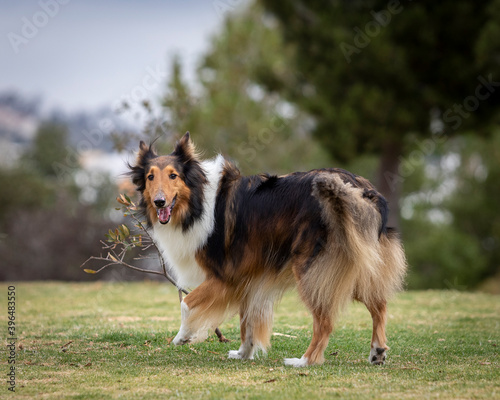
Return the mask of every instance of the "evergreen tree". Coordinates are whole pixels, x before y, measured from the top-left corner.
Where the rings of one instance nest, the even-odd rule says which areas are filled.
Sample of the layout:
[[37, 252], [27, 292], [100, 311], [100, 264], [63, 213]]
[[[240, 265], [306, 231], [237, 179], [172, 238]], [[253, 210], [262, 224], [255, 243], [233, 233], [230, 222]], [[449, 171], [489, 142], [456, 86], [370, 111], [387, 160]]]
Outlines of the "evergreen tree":
[[[342, 0], [326, 2], [319, 0], [286, 0], [280, 1], [260, 0], [281, 23], [283, 38], [296, 51], [290, 67], [297, 78], [293, 83], [285, 82], [271, 68], [262, 80], [269, 90], [283, 93], [302, 109], [307, 111], [316, 119], [314, 134], [336, 159], [348, 161], [362, 154], [376, 154], [381, 157], [378, 186], [390, 202], [393, 209], [397, 208], [401, 182], [405, 180], [400, 170], [400, 160], [412, 149], [426, 139], [438, 141], [460, 132], [465, 127], [472, 128], [478, 133], [487, 131], [488, 122], [498, 114], [500, 77], [500, 65], [498, 61], [500, 46], [500, 0], [479, 2], [468, 0], [423, 1], [371, 0], [362, 1]], [[428, 127], [439, 122], [442, 128], [435, 130], [433, 135]], [[397, 226], [397, 214], [391, 213], [390, 223]]]
[[53, 164], [57, 163], [61, 164], [67, 156], [67, 150], [66, 146], [68, 136], [67, 127], [61, 124], [50, 122], [44, 122], [39, 127], [32, 145], [32, 149], [26, 154], [25, 159], [33, 164], [35, 170], [43, 177], [57, 177], [57, 171]]
[[178, 59], [173, 59], [170, 77], [162, 104], [167, 118], [161, 130], [172, 133], [177, 138], [187, 130], [191, 131], [194, 142], [210, 156], [217, 152], [221, 152], [238, 163], [243, 172], [248, 174], [261, 172], [280, 173], [322, 167], [329, 164], [329, 156], [316, 142], [312, 141], [305, 125], [307, 121], [302, 112], [276, 94], [266, 92], [258, 82], [259, 71], [266, 68], [273, 68], [285, 73], [288, 60], [280, 35], [258, 5], [254, 5], [236, 15], [231, 15], [225, 20], [221, 30], [213, 39], [209, 50], [203, 58], [197, 71], [195, 88], [190, 88], [182, 79], [182, 68]]

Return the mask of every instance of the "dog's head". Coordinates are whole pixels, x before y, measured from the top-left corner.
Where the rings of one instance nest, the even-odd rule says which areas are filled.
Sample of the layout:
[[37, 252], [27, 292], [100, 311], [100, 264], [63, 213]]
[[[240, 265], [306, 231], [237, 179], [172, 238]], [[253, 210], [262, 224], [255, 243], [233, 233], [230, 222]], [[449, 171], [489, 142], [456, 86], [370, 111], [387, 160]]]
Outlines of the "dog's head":
[[142, 196], [140, 205], [144, 212], [150, 225], [157, 223], [164, 224], [182, 225], [184, 230], [188, 229], [203, 212], [203, 186], [206, 182], [206, 178], [196, 154], [194, 146], [188, 131], [176, 145], [174, 151], [168, 155], [159, 156], [152, 147], [141, 140], [135, 166], [130, 166], [132, 180]]

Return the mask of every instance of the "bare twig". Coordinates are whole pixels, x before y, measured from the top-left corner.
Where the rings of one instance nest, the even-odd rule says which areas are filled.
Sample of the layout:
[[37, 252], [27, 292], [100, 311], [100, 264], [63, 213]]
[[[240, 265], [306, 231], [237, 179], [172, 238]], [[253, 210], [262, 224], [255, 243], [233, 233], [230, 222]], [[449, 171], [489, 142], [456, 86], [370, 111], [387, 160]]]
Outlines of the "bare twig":
[[[90, 273], [96, 274], [109, 267], [113, 265], [119, 265], [141, 272], [155, 274], [165, 276], [162, 272], [153, 270], [149, 270], [136, 267], [129, 264], [121, 260], [117, 260], [117, 261], [109, 263], [103, 266], [99, 269]], [[94, 260], [101, 261], [109, 261], [109, 258], [103, 257], [92, 256], [83, 263], [81, 267], [85, 266], [89, 262]], [[170, 281], [170, 278], [167, 276], [166, 278]], [[172, 281], [171, 283], [176, 284]], [[90, 270], [86, 270], [86, 272], [88, 271]]]

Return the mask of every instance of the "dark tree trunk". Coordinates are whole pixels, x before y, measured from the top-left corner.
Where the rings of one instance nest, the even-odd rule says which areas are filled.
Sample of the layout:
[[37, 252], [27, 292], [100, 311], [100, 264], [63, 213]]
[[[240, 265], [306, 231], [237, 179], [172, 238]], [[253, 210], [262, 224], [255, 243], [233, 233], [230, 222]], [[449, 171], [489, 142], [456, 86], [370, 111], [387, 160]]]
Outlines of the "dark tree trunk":
[[400, 224], [399, 202], [401, 190], [401, 185], [404, 179], [399, 172], [400, 156], [402, 152], [402, 143], [397, 141], [385, 143], [382, 149], [379, 171], [378, 172], [378, 189], [385, 197], [389, 204], [388, 226], [393, 227], [399, 230]]

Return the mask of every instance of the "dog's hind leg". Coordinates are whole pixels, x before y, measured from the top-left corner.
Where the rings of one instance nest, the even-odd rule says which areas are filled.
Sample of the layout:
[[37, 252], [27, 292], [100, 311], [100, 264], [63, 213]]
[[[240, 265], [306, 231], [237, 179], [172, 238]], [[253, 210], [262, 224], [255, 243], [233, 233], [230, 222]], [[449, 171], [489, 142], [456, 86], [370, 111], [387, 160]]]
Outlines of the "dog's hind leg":
[[244, 300], [240, 307], [240, 323], [241, 345], [239, 349], [230, 351], [228, 357], [236, 359], [253, 359], [256, 352], [260, 350], [265, 353], [270, 344], [270, 340], [273, 317], [273, 299], [268, 299], [261, 302], [256, 301], [257, 296], [253, 296], [253, 298]]
[[[254, 353], [254, 344], [252, 338], [252, 327], [248, 323], [246, 316], [247, 308], [247, 303], [246, 301], [241, 304], [240, 309], [240, 327], [241, 345], [239, 350], [230, 350], [228, 356], [229, 358], [238, 359], [253, 359]], [[247, 339], [247, 332], [249, 336]]]
[[173, 341], [174, 345], [182, 345], [188, 343], [195, 343], [204, 341], [207, 338], [209, 329], [213, 329], [219, 325], [230, 310], [232, 301], [232, 292], [219, 280], [212, 278], [204, 282], [185, 297], [181, 304], [181, 326], [179, 331]]
[[378, 272], [378, 278], [362, 283], [358, 281], [358, 285], [356, 289], [355, 296], [356, 300], [363, 302], [369, 311], [373, 321], [373, 329], [371, 345], [369, 357], [369, 362], [375, 365], [385, 364], [386, 356], [386, 352], [389, 348], [386, 343], [387, 301], [392, 295], [402, 289], [406, 268], [406, 262], [405, 255], [397, 234], [394, 230], [389, 229], [387, 234], [383, 234], [380, 238], [381, 251], [383, 262], [379, 267]]
[[365, 303], [372, 317], [373, 323], [373, 328], [369, 361], [370, 362], [375, 365], [380, 365], [385, 363], [386, 356], [386, 352], [389, 348], [386, 344], [386, 338], [385, 329], [387, 317], [386, 304], [385, 300], [372, 303]]
[[288, 365], [296, 367], [302, 367], [315, 364], [322, 364], [324, 361], [324, 352], [328, 344], [330, 335], [333, 329], [331, 318], [329, 312], [325, 313], [320, 310], [313, 310], [313, 338], [308, 348], [305, 353], [300, 359], [296, 358], [285, 358], [285, 365]]
[[313, 317], [313, 336], [309, 347], [301, 358], [285, 359], [285, 364], [297, 367], [316, 364], [321, 364], [325, 361], [324, 354], [337, 317], [352, 297], [355, 270], [348, 261], [338, 256], [334, 260], [328, 253], [310, 265], [306, 263], [301, 263], [296, 267], [295, 272], [299, 293], [303, 301], [310, 311]]
[[[298, 279], [298, 289], [302, 299], [311, 312], [313, 317], [313, 336], [310, 345], [304, 354], [300, 359], [296, 358], [285, 358], [285, 365], [300, 367], [316, 364], [322, 364], [324, 361], [324, 352], [328, 344], [330, 335], [333, 330], [333, 326], [335, 314], [333, 307], [333, 299], [318, 295], [312, 288], [315, 284], [317, 276], [312, 266], [312, 276], [314, 279], [307, 279], [307, 274]], [[311, 270], [309, 270], [309, 277], [311, 277]]]

